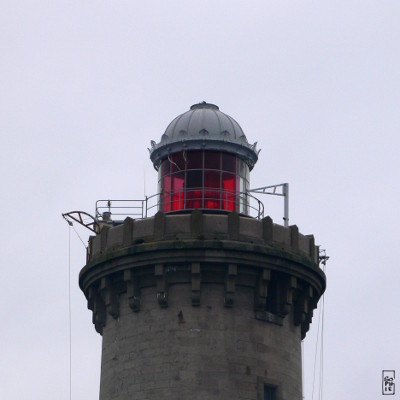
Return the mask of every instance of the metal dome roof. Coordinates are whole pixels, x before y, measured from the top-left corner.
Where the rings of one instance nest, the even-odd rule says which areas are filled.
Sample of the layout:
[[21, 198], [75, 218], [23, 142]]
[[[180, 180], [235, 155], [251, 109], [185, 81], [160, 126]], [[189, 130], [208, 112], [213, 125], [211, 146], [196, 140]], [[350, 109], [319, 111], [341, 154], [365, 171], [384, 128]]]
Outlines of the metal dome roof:
[[155, 168], [158, 169], [160, 162], [170, 154], [185, 150], [198, 150], [203, 149], [223, 151], [236, 154], [245, 160], [251, 169], [252, 169], [258, 158], [259, 150], [256, 149], [256, 143], [250, 145], [240, 125], [231, 117], [219, 110], [219, 107], [213, 104], [203, 102], [191, 106], [190, 110], [178, 116], [169, 124], [161, 138], [160, 143], [151, 142], [150, 157]]

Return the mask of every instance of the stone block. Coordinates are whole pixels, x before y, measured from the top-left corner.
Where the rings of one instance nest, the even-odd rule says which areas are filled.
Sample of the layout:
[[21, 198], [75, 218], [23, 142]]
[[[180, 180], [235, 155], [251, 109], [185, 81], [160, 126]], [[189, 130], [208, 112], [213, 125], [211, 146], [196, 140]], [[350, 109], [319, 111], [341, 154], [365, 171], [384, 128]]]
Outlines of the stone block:
[[205, 214], [203, 217], [203, 232], [207, 234], [216, 235], [227, 235], [228, 227], [228, 221], [226, 215], [209, 215]]
[[118, 225], [118, 226], [111, 228], [113, 229], [108, 229], [107, 246], [108, 250], [114, 248], [123, 244], [123, 240], [124, 226], [122, 225]]
[[190, 215], [186, 214], [187, 215], [182, 215], [166, 216], [166, 235], [169, 236], [189, 235], [190, 233], [191, 226], [190, 225], [191, 219]]
[[286, 247], [290, 247], [291, 243], [290, 229], [280, 225], [274, 224], [273, 229], [273, 238], [274, 242], [278, 243]]
[[261, 222], [259, 220], [251, 218], [241, 218], [240, 221], [240, 235], [253, 242], [262, 242], [263, 238], [263, 226]]
[[149, 236], [153, 236], [154, 234], [154, 217], [151, 218], [139, 220], [135, 220], [133, 232], [133, 240], [142, 239]]
[[232, 240], [239, 240], [240, 230], [240, 218], [238, 213], [234, 212], [230, 212], [228, 215], [228, 231], [229, 239]]

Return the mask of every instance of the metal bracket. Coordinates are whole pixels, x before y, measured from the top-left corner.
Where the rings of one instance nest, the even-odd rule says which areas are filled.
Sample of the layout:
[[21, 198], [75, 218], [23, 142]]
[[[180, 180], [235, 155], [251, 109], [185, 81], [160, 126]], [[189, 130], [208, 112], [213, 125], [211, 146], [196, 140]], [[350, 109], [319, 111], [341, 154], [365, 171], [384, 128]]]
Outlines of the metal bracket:
[[[88, 213], [81, 211], [72, 211], [67, 213], [63, 213], [62, 215], [67, 221], [70, 225], [69, 217], [71, 219], [95, 233], [99, 233], [100, 229], [98, 224], [96, 220], [93, 216]], [[86, 219], [89, 218], [90, 222], [86, 222], [83, 217], [86, 216]]]
[[279, 184], [262, 187], [248, 190], [248, 192], [252, 193], [265, 194], [279, 196], [284, 196], [284, 226], [287, 227], [289, 226], [289, 183], [283, 183]]

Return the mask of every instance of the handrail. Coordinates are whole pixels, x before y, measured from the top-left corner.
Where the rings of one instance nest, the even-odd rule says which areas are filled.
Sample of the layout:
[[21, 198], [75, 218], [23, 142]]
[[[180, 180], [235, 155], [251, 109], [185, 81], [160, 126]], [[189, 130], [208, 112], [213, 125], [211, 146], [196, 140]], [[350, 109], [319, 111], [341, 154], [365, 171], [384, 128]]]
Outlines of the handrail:
[[[190, 207], [190, 201], [197, 201], [201, 200], [203, 206], [199, 209], [218, 211], [230, 211], [226, 208], [210, 208], [204, 207], [204, 202], [209, 201], [217, 201], [229, 203], [235, 203], [235, 209], [237, 204], [243, 204], [244, 210], [244, 214], [260, 219], [264, 217], [264, 204], [257, 198], [248, 192], [238, 192], [213, 188], [192, 188], [183, 190], [165, 193], [160, 192], [147, 197], [143, 199], [104, 199], [96, 201], [95, 210], [95, 219], [99, 222], [111, 222], [111, 216], [116, 220], [121, 220], [127, 217], [131, 217], [135, 219], [142, 219], [154, 215], [160, 209], [161, 199], [170, 196], [178, 195], [178, 203], [183, 202], [183, 207], [176, 210], [167, 211], [167, 213], [179, 211], [192, 210], [200, 207]], [[219, 192], [217, 198], [211, 196], [205, 198], [204, 192], [216, 193]], [[202, 191], [201, 196], [190, 198], [190, 194], [200, 190]]]

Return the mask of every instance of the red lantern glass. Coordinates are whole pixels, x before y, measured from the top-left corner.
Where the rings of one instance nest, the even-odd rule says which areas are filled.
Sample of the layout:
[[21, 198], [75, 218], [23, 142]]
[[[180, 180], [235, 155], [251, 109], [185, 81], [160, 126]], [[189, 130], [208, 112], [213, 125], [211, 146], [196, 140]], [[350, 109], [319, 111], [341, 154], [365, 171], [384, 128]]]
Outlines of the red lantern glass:
[[162, 161], [159, 171], [160, 205], [160, 210], [164, 212], [173, 212], [185, 210], [201, 209], [235, 211], [247, 215], [248, 208], [246, 192], [249, 186], [249, 169], [246, 163], [240, 158], [233, 154], [217, 151], [196, 150], [180, 152], [170, 155]]

